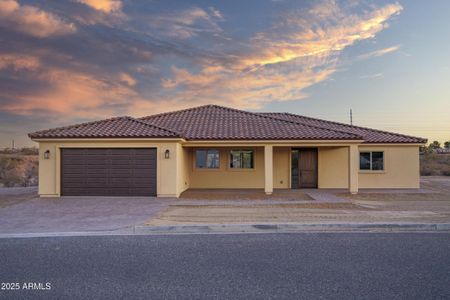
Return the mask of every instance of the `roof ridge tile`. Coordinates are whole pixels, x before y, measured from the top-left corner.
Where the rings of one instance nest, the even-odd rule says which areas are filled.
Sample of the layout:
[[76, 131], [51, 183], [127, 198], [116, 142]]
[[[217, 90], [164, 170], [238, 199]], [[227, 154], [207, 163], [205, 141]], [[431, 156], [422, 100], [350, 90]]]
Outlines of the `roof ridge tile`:
[[172, 134], [179, 135], [177, 136], [182, 137], [182, 134], [173, 130], [163, 127], [154, 124], [148, 123], [139, 119], [134, 118], [130, 116], [124, 116], [131, 120], [139, 123], [144, 125], [154, 127], [164, 131], [166, 131]]

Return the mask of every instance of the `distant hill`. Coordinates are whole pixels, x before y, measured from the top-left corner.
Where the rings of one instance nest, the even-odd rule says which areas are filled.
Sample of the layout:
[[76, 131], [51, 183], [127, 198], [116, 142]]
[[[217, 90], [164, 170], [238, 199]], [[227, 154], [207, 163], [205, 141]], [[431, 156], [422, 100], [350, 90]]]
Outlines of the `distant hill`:
[[17, 187], [34, 186], [38, 184], [38, 148], [23, 148], [21, 149], [6, 149], [0, 150], [0, 187]]

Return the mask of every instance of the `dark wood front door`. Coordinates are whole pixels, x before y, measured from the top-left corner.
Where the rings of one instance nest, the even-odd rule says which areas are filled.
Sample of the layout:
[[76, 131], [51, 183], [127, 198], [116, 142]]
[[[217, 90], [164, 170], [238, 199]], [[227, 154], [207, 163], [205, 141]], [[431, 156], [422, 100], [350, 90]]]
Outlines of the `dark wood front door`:
[[303, 148], [301, 149], [292, 149], [292, 185], [291, 183], [292, 188], [317, 188], [317, 160], [317, 149], [313, 148]]

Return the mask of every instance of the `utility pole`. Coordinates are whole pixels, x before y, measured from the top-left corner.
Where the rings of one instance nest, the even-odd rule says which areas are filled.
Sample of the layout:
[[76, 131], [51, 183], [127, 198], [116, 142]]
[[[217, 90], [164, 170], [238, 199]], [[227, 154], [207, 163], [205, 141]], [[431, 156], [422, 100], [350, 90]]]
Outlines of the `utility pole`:
[[353, 120], [352, 109], [350, 109], [350, 125], [353, 125]]
[[12, 148], [14, 151], [15, 147], [15, 142], [13, 138], [12, 140]]

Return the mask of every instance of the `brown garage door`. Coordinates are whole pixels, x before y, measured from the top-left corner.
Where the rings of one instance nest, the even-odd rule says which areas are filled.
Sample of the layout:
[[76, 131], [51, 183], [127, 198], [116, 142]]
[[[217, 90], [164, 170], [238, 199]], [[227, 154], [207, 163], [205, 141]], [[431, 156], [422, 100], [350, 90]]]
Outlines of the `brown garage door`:
[[156, 149], [152, 148], [65, 148], [61, 150], [61, 194], [65, 196], [156, 196]]

